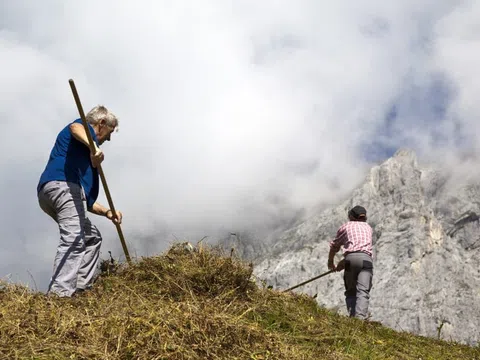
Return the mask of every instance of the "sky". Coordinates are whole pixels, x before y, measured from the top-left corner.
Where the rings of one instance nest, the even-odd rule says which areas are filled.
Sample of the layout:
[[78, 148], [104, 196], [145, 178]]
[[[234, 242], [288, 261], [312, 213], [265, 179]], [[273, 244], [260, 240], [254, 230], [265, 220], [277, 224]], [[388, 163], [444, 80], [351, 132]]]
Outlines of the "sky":
[[[350, 1], [284, 0], [123, 1], [83, 2], [0, 0], [0, 137], [2, 145], [0, 191], [0, 278], [28, 284], [41, 291], [47, 286], [58, 240], [57, 225], [37, 206], [36, 187], [58, 132], [79, 115], [67, 80], [74, 79], [85, 112], [100, 103], [108, 107], [120, 120], [119, 130], [102, 148], [105, 153], [103, 168], [115, 207], [125, 215], [122, 227], [131, 256], [154, 255], [173, 241], [182, 238], [192, 242], [243, 229], [267, 228], [303, 209], [309, 209], [320, 203], [336, 204], [363, 180], [369, 168], [403, 147], [413, 148], [423, 161], [444, 161], [453, 167], [465, 152], [478, 154], [479, 123], [476, 118], [480, 106], [478, 74], [480, 29], [476, 20], [480, 14], [480, 4], [473, 1], [407, 0], [398, 3], [370, 0], [357, 4]], [[104, 238], [101, 258], [107, 258], [110, 250], [115, 258], [124, 259], [116, 229], [108, 220], [92, 215]], [[98, 200], [107, 206], [103, 189]]]

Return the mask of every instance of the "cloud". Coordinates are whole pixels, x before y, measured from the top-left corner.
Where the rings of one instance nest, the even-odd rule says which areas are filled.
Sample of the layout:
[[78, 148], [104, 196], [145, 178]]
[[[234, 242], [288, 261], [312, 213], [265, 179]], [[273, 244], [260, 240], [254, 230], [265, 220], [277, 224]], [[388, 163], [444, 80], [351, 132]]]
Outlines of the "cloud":
[[[161, 250], [174, 235], [194, 241], [206, 235], [214, 237], [218, 232], [267, 226], [319, 202], [335, 203], [363, 179], [373, 153], [382, 156], [398, 146], [409, 145], [428, 158], [440, 148], [445, 152], [463, 148], [457, 139], [476, 140], [476, 85], [475, 15], [480, 7], [442, 1], [388, 3], [376, 0], [355, 4], [343, 0], [334, 3], [273, 1], [133, 2], [63, 2], [51, 0], [37, 5], [24, 1], [0, 2], [0, 91], [0, 112], [3, 150], [0, 161], [3, 170], [0, 191], [3, 201], [1, 209], [0, 276], [12, 273], [12, 279], [30, 283], [29, 270], [40, 288], [46, 287], [57, 242], [57, 227], [38, 207], [35, 189], [58, 131], [78, 115], [67, 80], [74, 78], [85, 112], [100, 102], [110, 108], [120, 118], [120, 130], [105, 147], [104, 171], [116, 207], [124, 212], [124, 232], [132, 255]], [[105, 236], [104, 252], [111, 250], [118, 257], [122, 252], [115, 229], [105, 219], [93, 217]], [[99, 200], [107, 204], [103, 191]]]

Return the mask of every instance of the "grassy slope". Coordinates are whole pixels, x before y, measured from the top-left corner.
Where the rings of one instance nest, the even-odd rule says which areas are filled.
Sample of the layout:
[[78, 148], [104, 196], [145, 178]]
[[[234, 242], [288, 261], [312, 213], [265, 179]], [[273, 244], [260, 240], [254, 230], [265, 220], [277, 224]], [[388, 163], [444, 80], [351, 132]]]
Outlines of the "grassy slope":
[[273, 359], [480, 359], [480, 349], [396, 332], [380, 325], [340, 316], [317, 306], [313, 299], [305, 295], [285, 294], [257, 286], [251, 279], [251, 267], [214, 249], [197, 248], [188, 252], [180, 246], [175, 246], [161, 256], [141, 259], [133, 265], [118, 267], [114, 273], [104, 273], [96, 283], [93, 290], [70, 299], [48, 297], [17, 285], [5, 284], [0, 292], [0, 359]]

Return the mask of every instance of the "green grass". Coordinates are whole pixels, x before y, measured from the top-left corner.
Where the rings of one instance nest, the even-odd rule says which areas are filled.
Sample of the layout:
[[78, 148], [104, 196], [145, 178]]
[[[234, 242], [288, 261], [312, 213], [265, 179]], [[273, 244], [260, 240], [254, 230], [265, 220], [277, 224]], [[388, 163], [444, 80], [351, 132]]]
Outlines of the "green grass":
[[73, 298], [48, 297], [18, 285], [4, 284], [0, 293], [0, 359], [263, 359], [417, 359], [480, 359], [480, 349], [395, 331], [379, 324], [345, 317], [318, 306], [315, 300], [305, 295], [278, 292], [264, 287], [252, 281], [252, 267], [238, 259], [223, 254], [219, 249], [198, 247], [190, 250], [180, 245], [176, 245], [160, 256], [143, 258], [128, 266], [124, 264], [104, 272], [90, 291]]

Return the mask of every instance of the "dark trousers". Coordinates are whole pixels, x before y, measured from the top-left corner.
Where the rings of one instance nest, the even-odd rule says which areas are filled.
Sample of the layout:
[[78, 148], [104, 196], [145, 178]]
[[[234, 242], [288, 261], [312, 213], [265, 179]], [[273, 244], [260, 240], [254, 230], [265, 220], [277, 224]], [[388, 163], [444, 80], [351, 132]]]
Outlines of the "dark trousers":
[[345, 256], [345, 264], [344, 279], [346, 304], [350, 317], [356, 317], [362, 319], [366, 319], [368, 314], [368, 310], [370, 295], [370, 291], [372, 287], [373, 269], [373, 263], [372, 259], [368, 254], [361, 252], [354, 253], [350, 253]]

